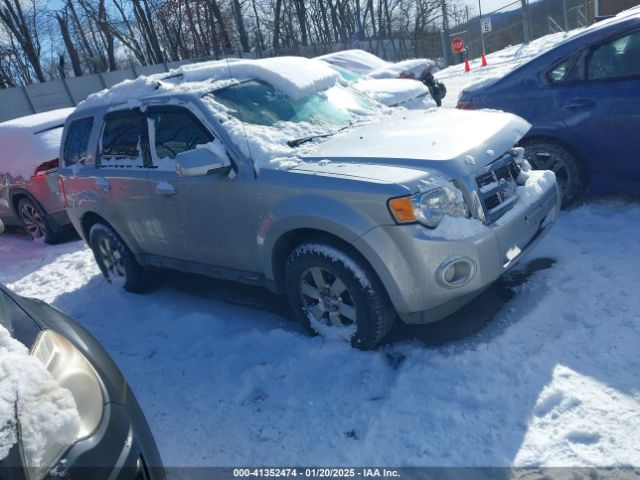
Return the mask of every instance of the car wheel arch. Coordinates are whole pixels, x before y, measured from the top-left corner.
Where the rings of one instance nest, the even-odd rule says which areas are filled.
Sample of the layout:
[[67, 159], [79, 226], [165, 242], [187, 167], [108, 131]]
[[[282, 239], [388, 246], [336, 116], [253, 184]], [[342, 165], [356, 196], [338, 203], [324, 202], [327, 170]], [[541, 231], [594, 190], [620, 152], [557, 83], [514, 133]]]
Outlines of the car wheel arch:
[[272, 273], [274, 281], [273, 287], [276, 292], [280, 293], [284, 292], [284, 272], [286, 261], [291, 252], [301, 245], [307, 243], [325, 243], [339, 246], [347, 253], [352, 255], [369, 266], [374, 274], [379, 277], [375, 269], [363, 253], [358, 250], [353, 244], [340, 236], [326, 231], [313, 228], [298, 228], [282, 233], [275, 242], [271, 250], [270, 265], [270, 273]]
[[532, 135], [528, 135], [519, 141], [517, 145], [522, 145], [533, 141], [546, 142], [554, 144], [566, 150], [575, 157], [582, 169], [588, 186], [590, 180], [589, 175], [588, 165], [584, 156], [569, 143], [565, 140], [553, 135], [546, 133], [540, 133]]

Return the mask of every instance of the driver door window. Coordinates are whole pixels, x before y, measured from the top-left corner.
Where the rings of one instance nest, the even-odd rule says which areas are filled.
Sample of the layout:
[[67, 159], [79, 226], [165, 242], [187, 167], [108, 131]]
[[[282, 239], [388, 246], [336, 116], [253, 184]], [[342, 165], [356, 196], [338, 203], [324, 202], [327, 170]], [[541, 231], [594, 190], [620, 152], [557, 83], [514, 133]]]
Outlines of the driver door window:
[[176, 171], [175, 156], [182, 152], [194, 149], [198, 146], [212, 142], [214, 138], [191, 113], [182, 109], [160, 109], [152, 111], [148, 114], [149, 129], [151, 142], [153, 165], [157, 170]]
[[640, 76], [640, 32], [633, 33], [608, 42], [595, 48], [588, 59], [587, 66], [587, 76], [588, 80], [606, 80], [621, 79]]

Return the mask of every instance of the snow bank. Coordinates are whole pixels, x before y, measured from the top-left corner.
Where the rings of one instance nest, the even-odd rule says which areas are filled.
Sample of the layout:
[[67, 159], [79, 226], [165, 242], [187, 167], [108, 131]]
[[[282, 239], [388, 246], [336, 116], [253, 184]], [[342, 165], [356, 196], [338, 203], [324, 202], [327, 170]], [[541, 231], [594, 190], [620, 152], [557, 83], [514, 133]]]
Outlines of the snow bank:
[[68, 115], [72, 112], [74, 108], [65, 108], [19, 118], [0, 123], [0, 144], [2, 148], [0, 152], [0, 173], [9, 173], [14, 176], [29, 179], [34, 173], [36, 167], [42, 163], [57, 158], [59, 154], [62, 131], [62, 127]]
[[[36, 358], [30, 356], [26, 347], [11, 337], [8, 330], [0, 324], [0, 426], [0, 461], [6, 457], [11, 447], [17, 440], [17, 432], [16, 411], [18, 416], [24, 451], [30, 460], [29, 466], [41, 466], [42, 454], [45, 448], [61, 448], [74, 442], [80, 427], [80, 419], [73, 396], [67, 389], [61, 388], [44, 367]], [[5, 314], [0, 303], [0, 315]]]
[[[428, 96], [429, 92], [428, 88], [420, 81], [408, 79], [388, 78], [386, 79], [366, 79], [360, 80], [352, 84], [356, 88], [379, 102], [387, 106], [393, 106], [402, 105], [421, 96]], [[437, 106], [431, 98], [432, 106]], [[424, 104], [423, 107], [428, 108]]]

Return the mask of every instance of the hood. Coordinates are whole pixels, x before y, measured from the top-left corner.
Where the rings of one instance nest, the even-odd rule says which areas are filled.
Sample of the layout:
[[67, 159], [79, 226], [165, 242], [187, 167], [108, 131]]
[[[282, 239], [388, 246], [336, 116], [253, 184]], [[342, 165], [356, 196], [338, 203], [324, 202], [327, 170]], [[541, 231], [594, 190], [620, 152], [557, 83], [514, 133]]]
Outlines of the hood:
[[404, 166], [415, 169], [435, 171], [451, 179], [464, 177], [495, 160], [516, 144], [532, 126], [517, 115], [494, 111], [465, 111], [453, 109], [432, 109], [420, 111], [407, 111], [386, 116], [377, 123], [349, 130], [322, 143], [314, 150], [302, 158], [308, 161], [328, 160], [334, 162], [363, 163], [382, 165]]
[[[352, 84], [355, 88], [373, 98], [377, 101], [387, 106], [394, 106], [401, 105], [422, 96], [429, 94], [429, 90], [422, 82], [410, 79], [403, 79], [393, 78], [391, 79], [364, 79]], [[436, 106], [434, 101], [433, 106]]]

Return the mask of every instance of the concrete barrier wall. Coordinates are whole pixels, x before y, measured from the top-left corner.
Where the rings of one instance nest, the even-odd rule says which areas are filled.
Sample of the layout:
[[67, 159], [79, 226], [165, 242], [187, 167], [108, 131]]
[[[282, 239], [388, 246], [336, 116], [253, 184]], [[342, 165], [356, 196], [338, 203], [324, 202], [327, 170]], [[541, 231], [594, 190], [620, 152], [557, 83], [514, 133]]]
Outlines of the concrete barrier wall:
[[148, 66], [131, 68], [110, 72], [60, 80], [53, 80], [48, 82], [21, 87], [5, 89], [0, 89], [0, 122], [32, 114], [60, 108], [75, 106], [90, 94], [112, 86], [126, 79], [133, 79], [143, 75], [165, 72], [184, 64], [193, 63], [190, 61], [184, 61]]

